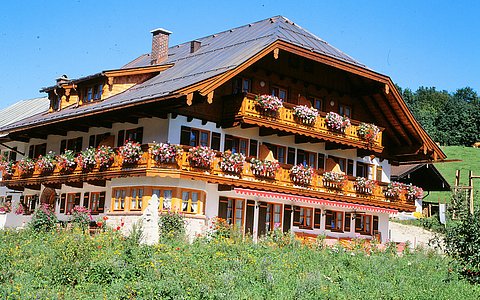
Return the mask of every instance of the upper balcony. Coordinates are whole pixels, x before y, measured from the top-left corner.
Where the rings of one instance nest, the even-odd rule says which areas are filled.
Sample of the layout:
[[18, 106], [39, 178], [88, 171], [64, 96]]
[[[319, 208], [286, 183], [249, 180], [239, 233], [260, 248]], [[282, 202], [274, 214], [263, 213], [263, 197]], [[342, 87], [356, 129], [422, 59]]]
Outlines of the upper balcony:
[[285, 102], [276, 114], [265, 114], [258, 106], [254, 94], [247, 94], [242, 100], [239, 110], [235, 113], [235, 120], [242, 123], [255, 125], [298, 135], [309, 137], [321, 141], [325, 141], [342, 145], [347, 147], [360, 148], [379, 153], [383, 152], [382, 139], [382, 128], [374, 139], [370, 141], [362, 137], [359, 133], [359, 126], [361, 122], [356, 120], [351, 120], [352, 125], [347, 127], [342, 133], [331, 129], [327, 125], [325, 112], [320, 112], [313, 123], [309, 124], [305, 124], [295, 117], [294, 110], [295, 105]]
[[[149, 151], [144, 151], [139, 161], [134, 164], [126, 164], [120, 155], [116, 154], [110, 167], [101, 169], [98, 164], [90, 169], [85, 170], [78, 166], [67, 172], [63, 171], [57, 166], [49, 172], [42, 172], [37, 167], [31, 174], [21, 174], [17, 169], [11, 177], [4, 178], [3, 184], [15, 189], [27, 188], [34, 189], [40, 189], [40, 185], [58, 188], [63, 184], [82, 188], [84, 182], [96, 185], [105, 185], [105, 180], [122, 177], [143, 176], [154, 176], [200, 180], [221, 185], [225, 187], [237, 187], [270, 191], [343, 202], [353, 203], [403, 211], [414, 211], [414, 200], [401, 193], [394, 196], [386, 192], [384, 184], [377, 184], [372, 188], [362, 188], [357, 185], [354, 177], [347, 177], [340, 183], [329, 180], [325, 175], [315, 171], [308, 184], [300, 184], [291, 173], [292, 166], [283, 164], [274, 172], [267, 174], [260, 174], [252, 169], [252, 164], [249, 159], [243, 163], [237, 172], [228, 172], [219, 165], [222, 160], [221, 153], [217, 153], [210, 163], [205, 168], [195, 167], [189, 157], [189, 151], [184, 151], [174, 160], [169, 163], [159, 163]], [[147, 145], [143, 145], [143, 150], [148, 149]]]

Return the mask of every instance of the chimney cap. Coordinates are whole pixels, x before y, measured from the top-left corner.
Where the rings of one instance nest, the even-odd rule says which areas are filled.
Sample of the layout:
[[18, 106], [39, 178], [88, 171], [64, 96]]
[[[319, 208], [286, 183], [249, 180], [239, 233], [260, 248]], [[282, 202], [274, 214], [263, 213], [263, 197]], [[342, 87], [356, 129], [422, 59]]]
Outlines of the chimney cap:
[[155, 35], [156, 34], [161, 33], [169, 35], [173, 33], [172, 32], [163, 28], [156, 28], [158, 29], [154, 29], [150, 31], [151, 33]]

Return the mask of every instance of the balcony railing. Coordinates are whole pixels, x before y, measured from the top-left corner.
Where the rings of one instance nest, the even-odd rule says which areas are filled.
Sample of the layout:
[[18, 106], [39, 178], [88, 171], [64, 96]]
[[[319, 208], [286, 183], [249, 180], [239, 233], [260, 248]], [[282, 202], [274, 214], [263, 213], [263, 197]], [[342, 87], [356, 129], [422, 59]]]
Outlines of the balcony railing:
[[304, 124], [297, 119], [294, 114], [293, 105], [288, 103], [284, 103], [284, 107], [280, 108], [278, 112], [274, 114], [266, 114], [258, 109], [257, 102], [254, 95], [248, 94], [243, 100], [239, 111], [236, 117], [246, 123], [252, 123], [259, 126], [263, 126], [289, 132], [296, 134], [304, 135], [319, 139], [352, 146], [359, 148], [368, 149], [375, 152], [382, 152], [383, 148], [382, 143], [382, 133], [381, 131], [373, 141], [368, 141], [364, 139], [358, 134], [359, 122], [352, 119], [352, 125], [346, 128], [345, 132], [337, 132], [328, 128], [324, 115], [319, 115], [316, 120], [312, 125]]
[[412, 210], [414, 203], [413, 199], [408, 199], [402, 194], [395, 198], [385, 197], [383, 186], [377, 186], [367, 193], [356, 186], [354, 178], [350, 178], [341, 184], [329, 182], [320, 174], [315, 172], [309, 185], [305, 186], [296, 185], [291, 177], [289, 165], [281, 165], [272, 178], [262, 177], [254, 174], [250, 167], [250, 162], [245, 162], [242, 171], [237, 174], [223, 171], [220, 167], [221, 156], [218, 152], [208, 168], [199, 168], [193, 167], [189, 160], [188, 151], [184, 151], [171, 163], [158, 163], [149, 152], [145, 151], [137, 164], [124, 165], [121, 156], [117, 154], [112, 165], [105, 169], [100, 169], [98, 165], [92, 169], [84, 170], [78, 166], [70, 172], [63, 172], [57, 167], [49, 173], [43, 173], [37, 169], [32, 174], [21, 174], [17, 171], [10, 177], [4, 177], [3, 184], [12, 187], [25, 187], [43, 184], [47, 186], [54, 184], [70, 184], [70, 182], [92, 182], [100, 180], [109, 180], [113, 178], [139, 176], [153, 176], [195, 179], [223, 185], [265, 190], [277, 192], [294, 194], [323, 199], [365, 204], [403, 210]]

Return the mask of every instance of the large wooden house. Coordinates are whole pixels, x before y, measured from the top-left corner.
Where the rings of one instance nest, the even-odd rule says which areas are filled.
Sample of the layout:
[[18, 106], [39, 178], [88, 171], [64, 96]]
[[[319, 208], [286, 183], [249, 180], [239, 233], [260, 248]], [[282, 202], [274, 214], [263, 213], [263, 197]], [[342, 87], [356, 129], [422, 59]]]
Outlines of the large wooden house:
[[[21, 192], [26, 214], [40, 203], [50, 203], [60, 218], [67, 219], [66, 214], [76, 205], [88, 207], [94, 214], [107, 215], [112, 226], [124, 223], [126, 227], [139, 218], [150, 197], [155, 193], [160, 197], [160, 211], [175, 210], [185, 214], [190, 234], [204, 232], [212, 218], [218, 216], [257, 237], [276, 227], [282, 230], [315, 235], [321, 233], [333, 237], [387, 237], [389, 215], [401, 211], [414, 211], [416, 198], [404, 193], [393, 193], [388, 187], [391, 165], [444, 159], [445, 155], [416, 121], [390, 78], [372, 70], [284, 17], [277, 16], [169, 47], [169, 31], [162, 29], [152, 30], [152, 53], [143, 54], [119, 69], [104, 71], [79, 79], [59, 78], [54, 86], [43, 88], [51, 102], [48, 110], [0, 128], [12, 146], [31, 158], [44, 157], [51, 151], [60, 154], [68, 150], [79, 152], [88, 147], [122, 147], [128, 140], [142, 144], [143, 153], [139, 161], [130, 161], [117, 153], [111, 163], [102, 167], [98, 163], [88, 168], [78, 165], [70, 170], [57, 166], [47, 172], [38, 167], [30, 172], [18, 167], [3, 179], [3, 185]], [[176, 158], [163, 160], [148, 148], [161, 141], [183, 146]], [[214, 157], [209, 156], [209, 151], [201, 146], [214, 150]]]

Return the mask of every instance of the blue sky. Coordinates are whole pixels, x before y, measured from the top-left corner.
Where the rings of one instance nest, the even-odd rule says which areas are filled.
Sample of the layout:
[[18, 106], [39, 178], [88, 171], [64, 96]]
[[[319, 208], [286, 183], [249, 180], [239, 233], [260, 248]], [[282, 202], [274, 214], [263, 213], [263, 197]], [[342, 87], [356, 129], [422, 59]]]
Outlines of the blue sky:
[[150, 51], [151, 43], [150, 30], [161, 26], [173, 32], [170, 39], [171, 45], [183, 42], [276, 15], [283, 15], [376, 71], [388, 75], [398, 84], [415, 90], [420, 86], [433, 86], [453, 92], [458, 88], [469, 86], [480, 93], [480, 20], [478, 16], [480, 1], [285, 1], [278, 0], [246, 1], [100, 1], [88, 0], [66, 1], [17, 1], [3, 1], [0, 10], [0, 108], [17, 101], [40, 96], [40, 87], [53, 85], [56, 77], [65, 74], [72, 78], [93, 74], [102, 70], [118, 68], [139, 55]]

